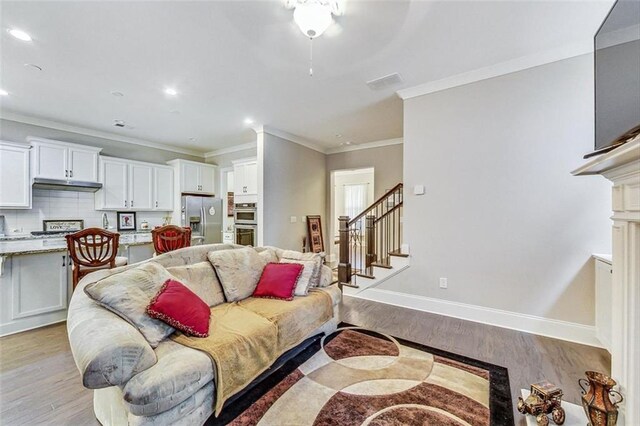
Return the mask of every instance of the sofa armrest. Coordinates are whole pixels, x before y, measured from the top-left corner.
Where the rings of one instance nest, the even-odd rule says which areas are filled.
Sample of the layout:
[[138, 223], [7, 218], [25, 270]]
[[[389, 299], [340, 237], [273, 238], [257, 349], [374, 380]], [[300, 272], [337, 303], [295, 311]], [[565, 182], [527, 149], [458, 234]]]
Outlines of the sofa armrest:
[[118, 316], [99, 305], [84, 293], [84, 286], [110, 274], [100, 271], [88, 275], [81, 281], [75, 290], [70, 303], [67, 322], [67, 329], [72, 352], [76, 364], [82, 376], [83, 385], [88, 388], [95, 389], [124, 384], [132, 377], [154, 365], [157, 361], [156, 354], [140, 332], [133, 326]]

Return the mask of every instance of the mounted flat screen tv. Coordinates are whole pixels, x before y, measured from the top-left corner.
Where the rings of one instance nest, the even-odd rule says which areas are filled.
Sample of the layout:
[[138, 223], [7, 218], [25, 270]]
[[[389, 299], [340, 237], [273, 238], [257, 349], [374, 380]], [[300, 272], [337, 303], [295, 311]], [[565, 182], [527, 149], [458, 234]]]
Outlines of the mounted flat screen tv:
[[640, 130], [640, 0], [617, 0], [596, 34], [594, 40], [595, 76], [595, 151], [592, 155], [608, 151], [623, 143]]

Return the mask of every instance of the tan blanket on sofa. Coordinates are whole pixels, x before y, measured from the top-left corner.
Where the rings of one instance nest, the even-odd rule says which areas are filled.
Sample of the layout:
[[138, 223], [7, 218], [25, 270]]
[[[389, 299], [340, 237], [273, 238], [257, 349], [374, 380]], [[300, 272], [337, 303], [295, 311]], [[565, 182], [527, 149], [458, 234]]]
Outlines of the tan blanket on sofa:
[[211, 308], [211, 316], [209, 338], [200, 338], [188, 336], [178, 331], [171, 336], [172, 340], [184, 345], [207, 353], [212, 360], [216, 380], [215, 416], [219, 415], [226, 400], [244, 388], [273, 364], [280, 355], [299, 344], [314, 330], [332, 318], [333, 312], [330, 296], [323, 292], [312, 292], [309, 296], [296, 298], [292, 301], [279, 301], [268, 299], [256, 299], [250, 298], [238, 303], [227, 303]]

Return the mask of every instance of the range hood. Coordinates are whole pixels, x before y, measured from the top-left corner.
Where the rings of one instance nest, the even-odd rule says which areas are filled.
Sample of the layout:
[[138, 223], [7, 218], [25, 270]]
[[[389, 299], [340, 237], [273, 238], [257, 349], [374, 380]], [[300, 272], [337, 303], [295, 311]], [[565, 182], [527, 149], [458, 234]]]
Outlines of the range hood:
[[95, 192], [102, 188], [102, 183], [57, 179], [35, 178], [33, 180], [33, 188], [36, 189], [59, 190], [67, 191], [88, 192]]

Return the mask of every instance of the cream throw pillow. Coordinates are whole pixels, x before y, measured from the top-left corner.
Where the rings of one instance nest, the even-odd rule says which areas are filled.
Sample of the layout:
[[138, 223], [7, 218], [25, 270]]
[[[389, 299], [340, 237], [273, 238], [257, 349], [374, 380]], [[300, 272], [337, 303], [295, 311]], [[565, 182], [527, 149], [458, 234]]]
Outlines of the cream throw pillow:
[[284, 258], [279, 263], [294, 263], [303, 265], [303, 270], [297, 281], [294, 293], [295, 296], [307, 296], [309, 288], [311, 288], [313, 274], [315, 270], [316, 266], [316, 262], [312, 260], [295, 260]]
[[101, 280], [84, 286], [85, 293], [102, 306], [118, 315], [136, 327], [154, 349], [163, 340], [174, 332], [174, 328], [167, 324], [148, 315], [146, 309], [152, 299], [157, 293], [166, 280], [174, 278], [164, 267], [154, 262], [148, 262], [133, 268], [109, 276]]
[[251, 247], [239, 249], [213, 251], [208, 253], [208, 258], [215, 270], [223, 289], [227, 302], [239, 301], [251, 296], [256, 287], [266, 263], [264, 259]]
[[211, 307], [216, 306], [225, 302], [225, 296], [222, 287], [210, 262], [203, 261], [190, 265], [171, 267], [166, 268], [168, 272], [176, 278]]
[[281, 259], [287, 259], [305, 261], [314, 261], [314, 268], [311, 279], [310, 283], [310, 287], [318, 287], [320, 283], [321, 266], [323, 265], [324, 253], [304, 253], [296, 251], [290, 250], [284, 250], [281, 255]]

